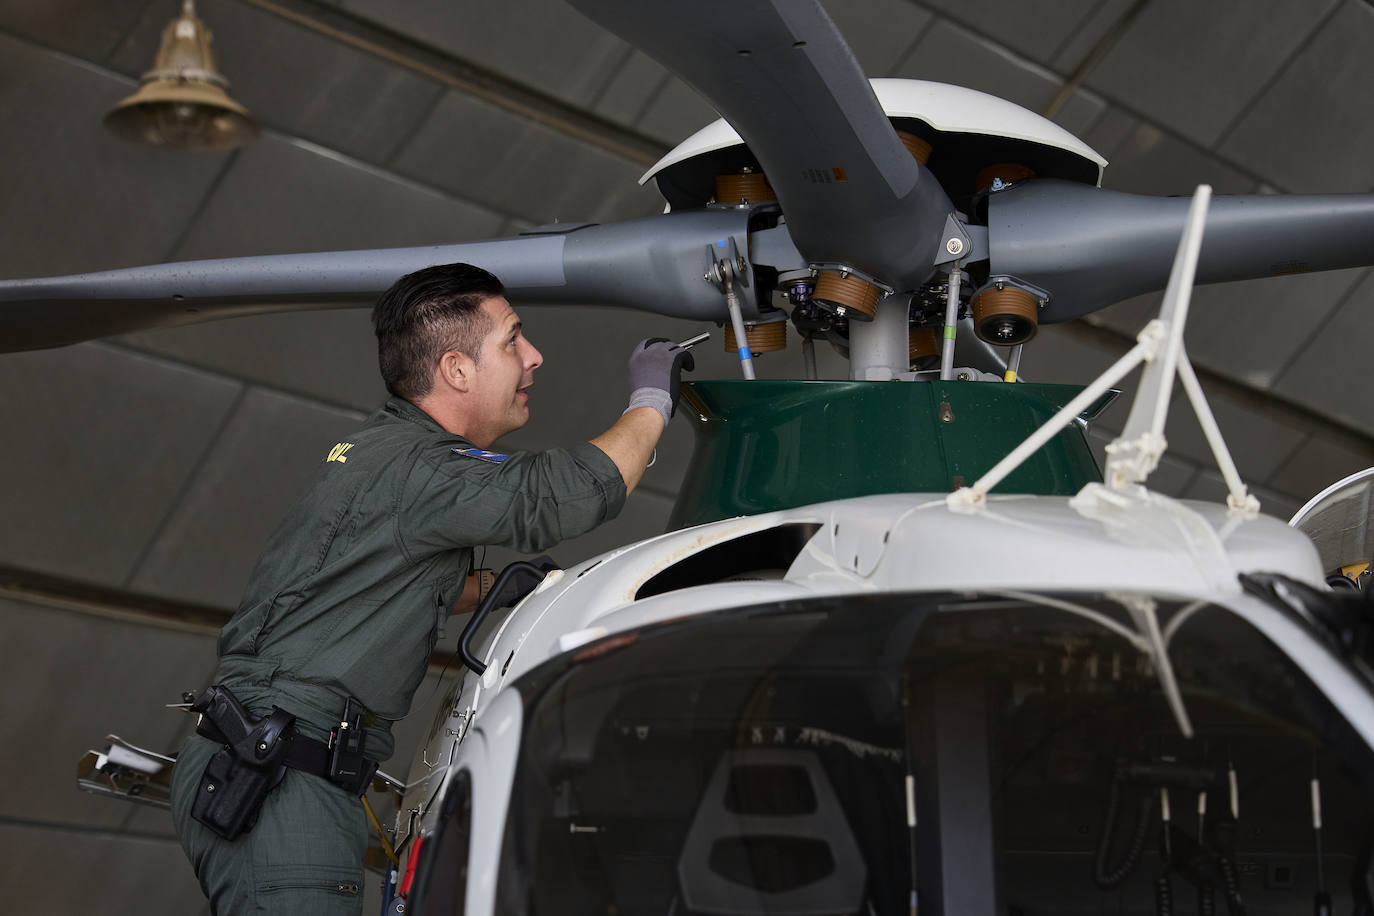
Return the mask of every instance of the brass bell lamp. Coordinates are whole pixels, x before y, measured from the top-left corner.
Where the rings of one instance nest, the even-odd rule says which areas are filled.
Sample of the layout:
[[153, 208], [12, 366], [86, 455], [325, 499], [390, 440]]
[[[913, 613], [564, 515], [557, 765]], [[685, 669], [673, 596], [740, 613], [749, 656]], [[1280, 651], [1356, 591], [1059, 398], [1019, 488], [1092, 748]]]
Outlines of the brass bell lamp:
[[213, 35], [196, 15], [192, 0], [184, 0], [181, 14], [165, 28], [154, 66], [142, 76], [139, 91], [118, 103], [104, 118], [105, 126], [120, 137], [136, 142], [179, 149], [224, 150], [235, 148], [255, 139], [260, 127], [245, 108], [228, 95], [228, 82], [218, 70], [211, 45]]

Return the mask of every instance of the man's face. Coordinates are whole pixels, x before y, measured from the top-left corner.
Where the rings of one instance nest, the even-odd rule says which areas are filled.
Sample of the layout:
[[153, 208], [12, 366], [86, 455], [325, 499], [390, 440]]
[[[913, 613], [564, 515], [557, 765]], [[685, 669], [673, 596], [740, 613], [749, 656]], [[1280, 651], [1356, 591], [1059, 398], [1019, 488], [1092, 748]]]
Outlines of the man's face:
[[533, 384], [533, 371], [542, 364], [542, 355], [523, 335], [520, 320], [504, 296], [485, 299], [480, 307], [489, 323], [489, 329], [477, 355], [474, 375], [469, 390], [473, 399], [468, 438], [480, 447], [486, 447], [501, 436], [525, 425], [529, 418], [529, 387]]

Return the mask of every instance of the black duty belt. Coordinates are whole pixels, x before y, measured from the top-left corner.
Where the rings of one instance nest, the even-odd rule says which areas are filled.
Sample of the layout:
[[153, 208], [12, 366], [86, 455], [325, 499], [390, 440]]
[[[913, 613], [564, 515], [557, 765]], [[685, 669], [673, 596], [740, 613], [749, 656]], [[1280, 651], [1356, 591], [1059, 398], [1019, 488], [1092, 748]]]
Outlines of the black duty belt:
[[189, 708], [201, 714], [196, 734], [225, 745], [245, 762], [266, 768], [274, 766], [295, 769], [327, 780], [355, 795], [361, 795], [370, 783], [379, 765], [363, 754], [365, 710], [352, 699], [347, 702], [344, 715], [332, 731], [330, 743], [326, 743], [300, 734], [295, 725], [295, 716], [275, 706], [269, 717], [252, 717], [226, 687], [215, 684], [202, 693]]

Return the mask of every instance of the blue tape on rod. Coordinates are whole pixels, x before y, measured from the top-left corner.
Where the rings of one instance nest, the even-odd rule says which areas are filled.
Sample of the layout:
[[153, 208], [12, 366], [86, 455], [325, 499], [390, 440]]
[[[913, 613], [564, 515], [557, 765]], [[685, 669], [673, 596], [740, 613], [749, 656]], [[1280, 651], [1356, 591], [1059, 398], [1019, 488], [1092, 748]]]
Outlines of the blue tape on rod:
[[746, 346], [739, 348], [738, 353], [741, 361], [753, 358], [752, 357], [752, 351]]

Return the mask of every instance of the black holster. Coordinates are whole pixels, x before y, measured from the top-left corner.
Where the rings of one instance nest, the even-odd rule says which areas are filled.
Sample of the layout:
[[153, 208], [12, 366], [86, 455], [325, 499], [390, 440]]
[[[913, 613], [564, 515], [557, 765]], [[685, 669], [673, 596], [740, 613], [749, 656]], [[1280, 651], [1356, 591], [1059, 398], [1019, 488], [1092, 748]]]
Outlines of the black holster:
[[190, 707], [211, 723], [223, 738], [225, 746], [211, 758], [201, 778], [192, 806], [192, 816], [221, 837], [231, 841], [253, 827], [266, 795], [281, 782], [287, 768], [286, 754], [295, 722], [294, 716], [275, 706], [270, 715], [260, 719], [251, 716], [227, 688], [216, 685], [208, 688]]

